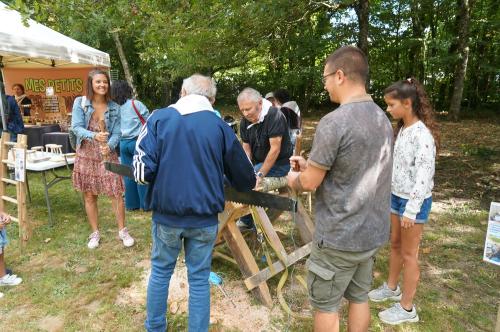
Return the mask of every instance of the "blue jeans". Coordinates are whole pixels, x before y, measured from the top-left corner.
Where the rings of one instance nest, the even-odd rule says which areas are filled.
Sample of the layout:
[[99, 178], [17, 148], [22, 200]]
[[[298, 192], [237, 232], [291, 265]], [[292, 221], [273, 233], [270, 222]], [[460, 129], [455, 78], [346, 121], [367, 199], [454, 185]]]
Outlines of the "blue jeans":
[[0, 231], [0, 254], [2, 254], [5, 246], [9, 243], [8, 237], [7, 236], [6, 227], [4, 226]]
[[[284, 164], [286, 165], [273, 165], [273, 166], [266, 175], [266, 177], [282, 177], [287, 175], [290, 169], [290, 165], [288, 164]], [[244, 223], [250, 228], [255, 228], [253, 218], [251, 214], [243, 216], [239, 219]], [[254, 166], [254, 172], [258, 172], [262, 166], [263, 163], [259, 163]]]
[[[127, 210], [141, 209], [145, 210], [149, 210], [149, 208], [145, 206], [145, 198], [148, 187], [147, 185], [142, 185], [138, 184], [132, 179], [128, 177], [124, 177], [125, 191], [125, 206]], [[133, 156], [135, 151], [136, 139], [121, 139], [120, 142], [120, 155], [121, 163], [125, 165], [132, 166]]]
[[210, 312], [210, 291], [209, 278], [213, 246], [216, 238], [218, 225], [201, 228], [175, 228], [153, 222], [152, 227], [152, 234], [153, 244], [151, 258], [151, 272], [147, 292], [147, 317], [145, 323], [146, 331], [165, 331], [167, 326], [166, 318], [168, 291], [170, 281], [181, 247], [184, 242], [185, 259], [188, 273], [189, 293], [189, 303], [188, 332], [208, 331]]

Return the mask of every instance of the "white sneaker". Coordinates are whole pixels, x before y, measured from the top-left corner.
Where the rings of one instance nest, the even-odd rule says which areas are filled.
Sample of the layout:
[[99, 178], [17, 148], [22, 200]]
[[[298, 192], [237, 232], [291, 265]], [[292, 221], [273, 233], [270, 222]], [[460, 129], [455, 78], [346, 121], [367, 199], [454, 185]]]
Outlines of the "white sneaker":
[[4, 295], [1, 291], [0, 293], [0, 297], [1, 299]]
[[126, 227], [119, 231], [119, 238], [123, 241], [123, 245], [126, 247], [130, 247], [134, 245], [135, 241], [134, 240], [129, 234], [127, 229]]
[[418, 314], [417, 314], [415, 306], [413, 306], [411, 312], [406, 311], [399, 302], [393, 305], [392, 307], [381, 312], [378, 315], [382, 322], [392, 325], [400, 324], [406, 322], [418, 322], [419, 320]]
[[379, 288], [370, 291], [368, 294], [369, 299], [374, 302], [380, 302], [388, 300], [399, 301], [401, 300], [402, 294], [399, 286], [399, 284], [395, 290], [390, 289], [385, 281]]
[[19, 285], [22, 281], [22, 279], [13, 274], [7, 274], [0, 278], [0, 286], [14, 286]]
[[87, 245], [89, 249], [94, 249], [98, 247], [99, 246], [100, 238], [100, 234], [98, 230], [89, 235], [89, 240], [88, 245]]

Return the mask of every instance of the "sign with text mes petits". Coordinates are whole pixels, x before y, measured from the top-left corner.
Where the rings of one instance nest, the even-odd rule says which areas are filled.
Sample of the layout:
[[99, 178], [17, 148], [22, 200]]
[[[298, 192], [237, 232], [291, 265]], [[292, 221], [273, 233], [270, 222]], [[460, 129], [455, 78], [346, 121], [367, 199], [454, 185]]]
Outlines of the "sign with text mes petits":
[[66, 108], [70, 113], [72, 108], [74, 99], [78, 96], [84, 95], [88, 73], [94, 68], [5, 68], [2, 69], [5, 85], [5, 89], [7, 94], [13, 95], [12, 86], [17, 83], [23, 84], [25, 90], [25, 94], [33, 101], [40, 97], [45, 95], [47, 87], [52, 87], [55, 95], [65, 98]]

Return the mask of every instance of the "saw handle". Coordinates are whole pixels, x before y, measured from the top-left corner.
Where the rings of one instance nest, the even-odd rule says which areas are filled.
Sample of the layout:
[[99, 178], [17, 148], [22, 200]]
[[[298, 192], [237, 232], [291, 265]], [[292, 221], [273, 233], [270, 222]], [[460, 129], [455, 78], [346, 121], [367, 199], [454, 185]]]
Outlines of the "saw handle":
[[[300, 156], [301, 154], [301, 143], [302, 135], [301, 131], [298, 135], [297, 133], [295, 144], [293, 155], [296, 156]], [[293, 168], [292, 170], [297, 172], [300, 171], [300, 167], [298, 161]]]
[[[98, 123], [98, 125], [100, 133], [105, 133], [107, 132], [105, 120], [99, 120]], [[102, 153], [103, 159], [103, 161], [108, 161], [109, 153]], [[107, 146], [107, 143], [105, 142], [99, 142], [99, 144], [101, 148]]]

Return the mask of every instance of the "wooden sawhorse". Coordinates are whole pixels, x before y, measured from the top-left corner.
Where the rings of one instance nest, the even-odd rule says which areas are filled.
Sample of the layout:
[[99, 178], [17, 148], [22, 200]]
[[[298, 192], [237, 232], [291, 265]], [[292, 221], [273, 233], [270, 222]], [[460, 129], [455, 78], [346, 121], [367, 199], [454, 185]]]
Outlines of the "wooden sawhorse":
[[[246, 287], [253, 292], [256, 297], [266, 306], [272, 307], [272, 300], [269, 288], [266, 282], [272, 277], [306, 256], [310, 253], [311, 249], [312, 237], [314, 230], [314, 225], [307, 211], [299, 200], [295, 220], [302, 241], [306, 244], [291, 253], [287, 254], [264, 208], [251, 206], [230, 202], [226, 202], [225, 209], [218, 217], [219, 221], [219, 229], [216, 244], [224, 239], [238, 265], [243, 276]], [[269, 262], [273, 266], [272, 270], [268, 267], [260, 270], [252, 253], [242, 234], [236, 224], [236, 221], [241, 217], [250, 213], [252, 208], [254, 213], [260, 220], [260, 224], [263, 232], [273, 248], [278, 252], [279, 256], [283, 257], [284, 261]], [[282, 211], [278, 211], [272, 210], [273, 220], [280, 216]]]

